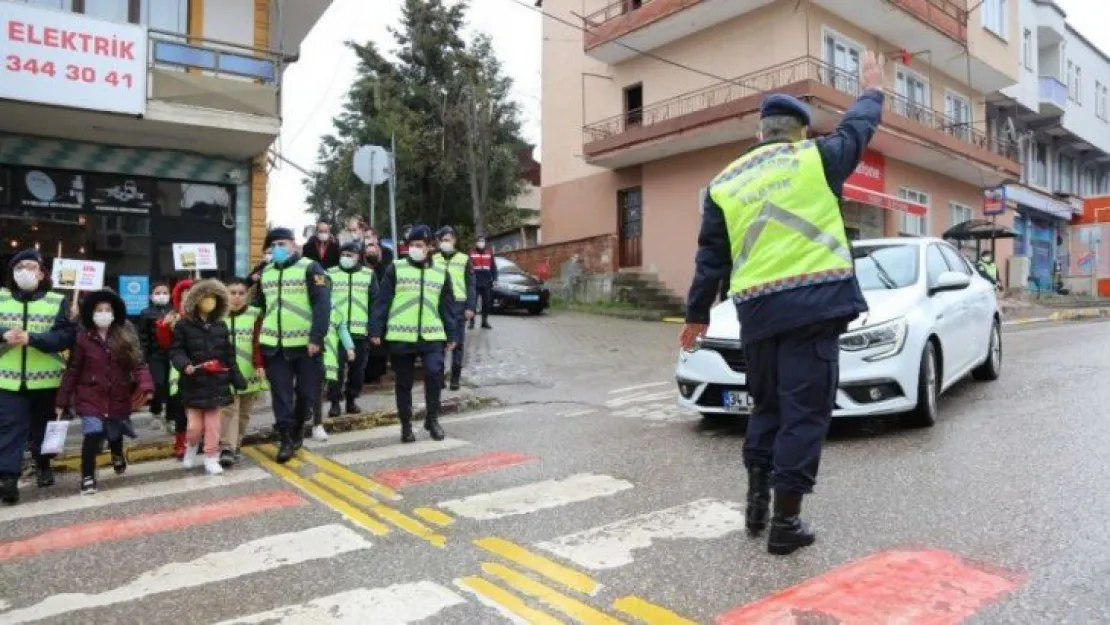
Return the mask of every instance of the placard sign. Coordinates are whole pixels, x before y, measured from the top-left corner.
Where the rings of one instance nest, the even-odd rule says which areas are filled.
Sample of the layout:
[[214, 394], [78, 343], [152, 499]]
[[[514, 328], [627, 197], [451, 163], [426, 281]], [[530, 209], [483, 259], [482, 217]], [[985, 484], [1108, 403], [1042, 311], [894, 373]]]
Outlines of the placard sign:
[[119, 293], [124, 301], [128, 315], [137, 316], [147, 307], [150, 294], [150, 280], [148, 276], [142, 275], [121, 275], [118, 280], [119, 284]]
[[218, 270], [218, 266], [214, 244], [182, 244], [176, 243], [172, 246], [175, 270], [180, 271], [187, 271]]
[[44, 104], [136, 115], [146, 114], [148, 30], [143, 26], [99, 20], [78, 14], [40, 8], [28, 3], [1, 2], [0, 7], [0, 99], [35, 102]]
[[51, 276], [54, 288], [63, 290], [96, 291], [102, 289], [104, 285], [105, 263], [96, 261], [54, 258]]

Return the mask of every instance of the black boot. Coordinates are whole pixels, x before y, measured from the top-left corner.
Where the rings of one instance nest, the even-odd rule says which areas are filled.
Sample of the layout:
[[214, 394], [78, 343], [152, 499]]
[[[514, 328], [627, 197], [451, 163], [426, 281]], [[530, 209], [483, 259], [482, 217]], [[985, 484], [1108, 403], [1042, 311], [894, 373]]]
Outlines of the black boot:
[[429, 433], [432, 439], [437, 441], [441, 441], [445, 439], [445, 433], [444, 431], [438, 422], [438, 418], [433, 416], [427, 416], [425, 419], [425, 423], [424, 427]]
[[55, 479], [51, 464], [49, 459], [40, 459], [36, 464], [36, 485], [40, 488], [49, 487], [55, 485]]
[[412, 427], [411, 416], [405, 415], [400, 416], [401, 430], [401, 443], [414, 443], [416, 440]]
[[291, 437], [294, 451], [302, 449], [305, 433], [305, 423], [301, 423], [294, 427], [291, 433]]
[[333, 401], [331, 403], [328, 415], [333, 418], [342, 415], [342, 407], [338, 401]]
[[787, 555], [803, 547], [811, 545], [815, 542], [816, 536], [800, 518], [801, 506], [803, 495], [776, 489], [774, 500], [774, 515], [772, 519], [768, 542], [768, 552], [774, 555]]
[[349, 414], [361, 414], [362, 410], [360, 406], [356, 402], [354, 399], [348, 399], [346, 403], [346, 412]]
[[290, 431], [286, 430], [279, 431], [280, 442], [280, 446], [276, 456], [276, 460], [279, 464], [283, 464], [287, 462], [295, 456], [296, 450], [293, 437]]
[[0, 478], [0, 502], [11, 505], [18, 503], [19, 499], [18, 481], [17, 477]]
[[450, 381], [450, 390], [454, 391], [458, 391], [460, 388], [460, 375], [455, 374], [453, 370]]
[[749, 535], [754, 537], [761, 534], [769, 522], [771, 495], [770, 489], [771, 471], [763, 468], [753, 468], [748, 470], [748, 482], [746, 520], [746, 528]]

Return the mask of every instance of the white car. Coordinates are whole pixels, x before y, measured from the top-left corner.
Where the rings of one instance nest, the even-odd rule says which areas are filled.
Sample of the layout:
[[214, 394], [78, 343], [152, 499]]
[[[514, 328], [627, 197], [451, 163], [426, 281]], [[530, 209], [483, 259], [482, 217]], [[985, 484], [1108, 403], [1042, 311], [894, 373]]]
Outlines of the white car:
[[[933, 238], [887, 238], [856, 241], [851, 244], [856, 274], [870, 309], [853, 322], [840, 340], [840, 374], [834, 417], [861, 417], [907, 413], [909, 424], [926, 428], [936, 422], [938, 396], [970, 373], [977, 380], [997, 380], [1001, 369], [1001, 317], [993, 284], [981, 276], [948, 242]], [[676, 373], [680, 404], [709, 418], [720, 415], [749, 415], [753, 405], [746, 383], [747, 364], [739, 338], [740, 330], [734, 303], [726, 300], [713, 307], [708, 331], [693, 352], [680, 352]]]

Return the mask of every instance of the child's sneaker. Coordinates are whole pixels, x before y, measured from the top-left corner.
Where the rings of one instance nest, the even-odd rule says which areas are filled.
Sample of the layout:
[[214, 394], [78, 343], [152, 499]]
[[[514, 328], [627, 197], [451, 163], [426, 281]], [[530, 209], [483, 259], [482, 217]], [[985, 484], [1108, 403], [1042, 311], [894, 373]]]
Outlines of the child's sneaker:
[[125, 455], [113, 455], [111, 460], [114, 471], [118, 475], [122, 475], [126, 471], [128, 464]]
[[235, 454], [231, 449], [225, 449], [220, 452], [219, 463], [224, 469], [231, 468], [236, 462]]
[[323, 425], [321, 424], [313, 427], [312, 432], [312, 436], [313, 440], [320, 442], [326, 442], [328, 439], [328, 435]]
[[220, 460], [218, 457], [206, 457], [204, 461], [204, 465], [206, 472], [210, 475], [218, 475], [223, 473], [223, 467], [221, 467]]
[[82, 479], [80, 493], [82, 495], [90, 495], [98, 492], [97, 483], [95, 477], [85, 477]]
[[186, 469], [191, 469], [197, 465], [197, 458], [199, 450], [199, 446], [195, 445], [187, 445], [183, 459], [183, 467]]

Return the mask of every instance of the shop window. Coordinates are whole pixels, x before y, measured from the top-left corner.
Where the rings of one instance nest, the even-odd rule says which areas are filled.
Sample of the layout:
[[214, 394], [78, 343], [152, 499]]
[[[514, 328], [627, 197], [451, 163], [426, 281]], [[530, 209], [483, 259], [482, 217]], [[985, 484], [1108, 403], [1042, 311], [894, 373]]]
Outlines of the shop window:
[[157, 184], [158, 203], [164, 216], [169, 217], [204, 221], [223, 224], [226, 228], [233, 228], [235, 224], [235, 187], [221, 185], [162, 181]]
[[[924, 215], [915, 215], [905, 212], [900, 213], [900, 233], [905, 235], [916, 236], [928, 236], [928, 209]], [[920, 191], [903, 187], [899, 189], [898, 195], [901, 199], [923, 205], [928, 208], [930, 203], [930, 199], [928, 194]]]
[[954, 202], [950, 202], [949, 206], [950, 210], [949, 226], [954, 226], [970, 220], [973, 218], [973, 210], [968, 206]]

